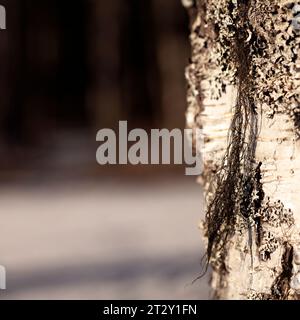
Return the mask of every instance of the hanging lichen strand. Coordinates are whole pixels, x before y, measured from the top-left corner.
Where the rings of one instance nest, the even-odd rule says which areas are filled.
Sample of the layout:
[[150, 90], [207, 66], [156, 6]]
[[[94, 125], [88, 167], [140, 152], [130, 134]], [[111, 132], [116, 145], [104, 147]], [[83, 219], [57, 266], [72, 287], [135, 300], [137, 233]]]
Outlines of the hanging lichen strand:
[[[255, 164], [255, 151], [257, 136], [257, 114], [251, 90], [252, 84], [249, 74], [251, 63], [250, 47], [251, 43], [248, 39], [248, 32], [249, 28], [247, 16], [248, 10], [248, 3], [245, 1], [235, 5], [231, 3], [227, 6], [228, 14], [232, 22], [231, 29], [232, 34], [231, 39], [225, 39], [223, 29], [223, 36], [221, 41], [226, 43], [229, 41], [230, 50], [226, 57], [230, 58], [236, 67], [237, 100], [233, 110], [233, 116], [231, 126], [229, 132], [229, 144], [224, 158], [217, 175], [215, 192], [208, 206], [206, 217], [206, 229], [208, 240], [207, 256], [209, 262], [213, 252], [217, 252], [220, 256], [221, 262], [224, 261], [226, 253], [226, 244], [233, 235], [235, 229], [236, 219], [238, 214], [247, 221], [253, 212], [252, 194], [255, 186], [254, 176], [255, 172], [253, 169]], [[225, 28], [223, 23], [222, 25], [215, 25], [216, 33], [221, 33], [221, 29]]]
[[300, 179], [300, 166], [297, 160], [297, 138], [300, 134], [300, 63], [299, 59], [300, 39], [300, 3], [295, 1], [275, 0], [199, 0], [183, 2], [190, 11], [192, 55], [191, 62], [186, 71], [186, 76], [189, 84], [188, 97], [187, 126], [202, 128], [205, 136], [203, 182], [207, 203], [206, 219], [203, 226], [207, 240], [207, 251], [206, 260], [213, 268], [212, 284], [215, 290], [215, 296], [223, 298], [278, 299], [296, 298], [300, 292], [299, 253], [300, 247], [299, 234], [292, 211], [298, 206], [296, 195], [284, 196], [293, 183]]

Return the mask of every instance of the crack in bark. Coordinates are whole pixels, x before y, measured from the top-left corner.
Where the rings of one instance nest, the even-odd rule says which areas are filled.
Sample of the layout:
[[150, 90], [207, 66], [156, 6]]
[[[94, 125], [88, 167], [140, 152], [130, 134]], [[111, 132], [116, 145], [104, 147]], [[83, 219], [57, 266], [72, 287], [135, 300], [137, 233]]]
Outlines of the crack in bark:
[[271, 298], [275, 300], [285, 300], [288, 298], [289, 294], [290, 287], [290, 283], [293, 273], [293, 246], [288, 243], [285, 243], [284, 246], [285, 250], [282, 256], [281, 264], [282, 266], [282, 271], [275, 280], [271, 288]]
[[283, 244], [284, 249], [284, 253], [282, 254], [281, 263], [282, 270], [280, 274], [276, 278], [273, 283], [270, 289], [271, 293], [259, 292], [253, 292], [248, 295], [248, 298], [255, 300], [286, 300], [290, 298], [297, 298], [290, 295], [290, 282], [293, 275], [293, 256], [294, 250], [292, 245], [287, 242]]

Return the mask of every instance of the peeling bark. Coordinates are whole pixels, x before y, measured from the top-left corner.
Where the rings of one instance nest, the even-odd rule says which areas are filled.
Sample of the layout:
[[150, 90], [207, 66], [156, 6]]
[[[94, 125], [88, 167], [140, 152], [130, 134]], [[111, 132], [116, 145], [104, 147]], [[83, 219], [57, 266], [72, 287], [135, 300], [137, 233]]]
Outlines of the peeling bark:
[[203, 227], [207, 242], [207, 262], [213, 269], [212, 284], [217, 299], [297, 299], [300, 292], [300, 200], [299, 194], [300, 168], [299, 140], [300, 128], [300, 2], [283, 0], [186, 0], [182, 2], [190, 14], [192, 55], [190, 64], [186, 70], [186, 77], [189, 85], [188, 94], [187, 126], [191, 128], [202, 128], [205, 137], [204, 156], [204, 173], [200, 179], [206, 195], [206, 217]]

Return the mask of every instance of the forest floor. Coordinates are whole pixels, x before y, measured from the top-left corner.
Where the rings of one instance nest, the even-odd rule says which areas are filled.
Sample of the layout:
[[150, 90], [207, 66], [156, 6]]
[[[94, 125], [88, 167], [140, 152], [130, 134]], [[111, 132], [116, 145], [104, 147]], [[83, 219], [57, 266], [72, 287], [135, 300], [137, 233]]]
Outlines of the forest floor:
[[199, 275], [201, 258], [203, 253], [203, 244], [200, 232], [197, 227], [200, 221], [202, 212], [201, 188], [191, 179], [184, 176], [180, 179], [130, 182], [125, 179], [108, 179], [102, 182], [90, 181], [81, 182], [16, 184], [1, 186], [0, 195], [1, 210], [0, 255], [0, 264], [6, 267], [7, 275], [7, 290], [0, 293], [1, 299], [205, 299], [209, 298], [208, 276], [192, 285], [191, 282]]

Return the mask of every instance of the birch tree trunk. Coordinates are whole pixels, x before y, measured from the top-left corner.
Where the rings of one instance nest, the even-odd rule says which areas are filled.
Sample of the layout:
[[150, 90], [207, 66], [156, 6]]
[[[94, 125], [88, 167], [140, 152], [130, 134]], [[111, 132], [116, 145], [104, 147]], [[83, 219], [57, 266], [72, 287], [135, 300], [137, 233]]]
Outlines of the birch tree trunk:
[[206, 196], [206, 217], [203, 228], [207, 242], [206, 262], [213, 268], [212, 283], [216, 299], [296, 299], [300, 297], [300, 144], [299, 140], [300, 128], [300, 2], [288, 0], [181, 0], [190, 12], [192, 56], [186, 74], [189, 86], [188, 95], [187, 126], [202, 128], [205, 140], [203, 153], [205, 170], [201, 178]]

